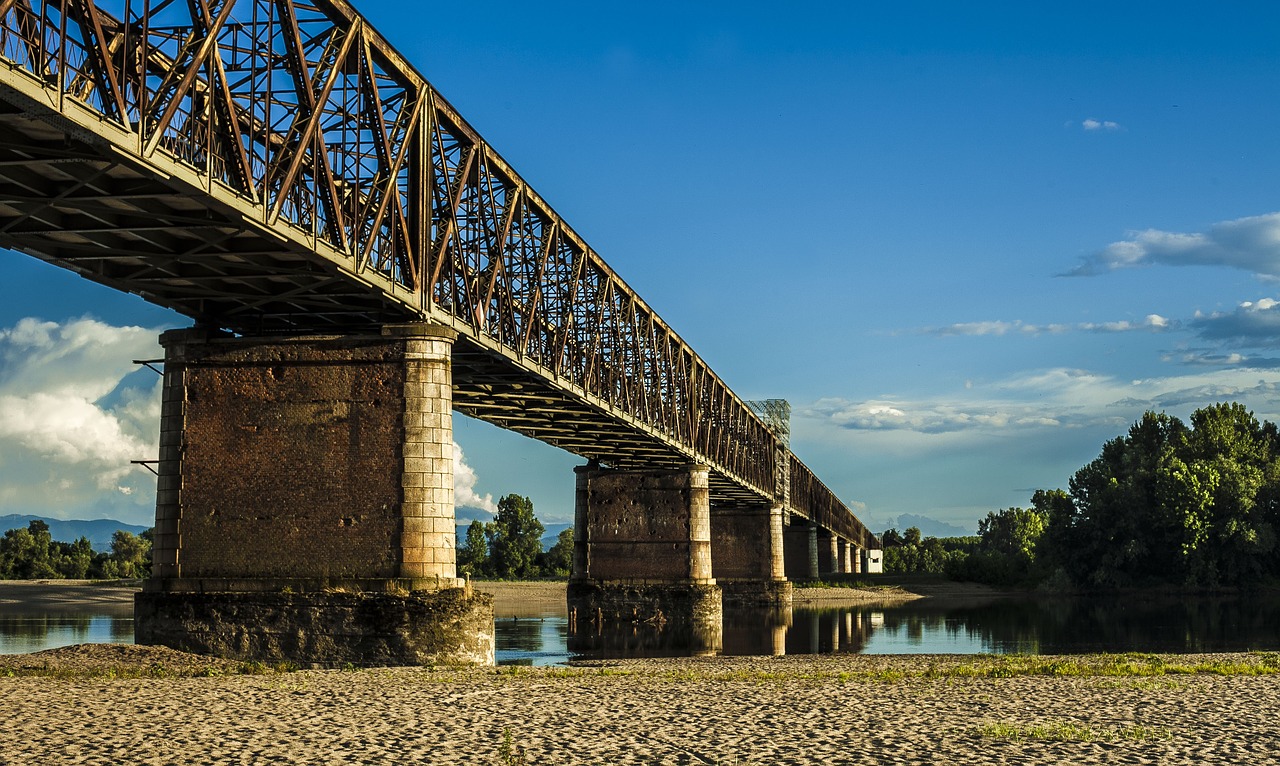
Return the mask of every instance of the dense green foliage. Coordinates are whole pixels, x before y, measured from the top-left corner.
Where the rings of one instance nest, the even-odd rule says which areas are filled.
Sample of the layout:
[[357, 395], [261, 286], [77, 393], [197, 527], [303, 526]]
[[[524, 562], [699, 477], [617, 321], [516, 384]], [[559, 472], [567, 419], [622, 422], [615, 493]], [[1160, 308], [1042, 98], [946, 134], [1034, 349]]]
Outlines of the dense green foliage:
[[1195, 411], [1190, 427], [1165, 414], [1146, 413], [1125, 435], [1107, 442], [1098, 458], [1078, 471], [1069, 483], [1073, 507], [1050, 523], [1042, 544], [1046, 558], [1079, 584], [1098, 588], [1165, 582], [1211, 586], [1246, 584], [1278, 572], [1277, 531], [1280, 527], [1280, 443], [1274, 423], [1260, 423], [1240, 404], [1221, 404]]
[[111, 553], [94, 553], [87, 537], [82, 537], [72, 544], [52, 540], [47, 523], [33, 519], [26, 528], [9, 529], [0, 539], [0, 579], [64, 579], [128, 578], [145, 577], [150, 571], [151, 538], [148, 532], [140, 536], [121, 530], [113, 533]]
[[1105, 443], [1098, 458], [1078, 470], [1069, 482], [1070, 492], [1037, 490], [1029, 509], [1013, 508], [991, 513], [979, 524], [979, 540], [973, 551], [949, 558], [944, 569], [952, 577], [1005, 585], [1043, 583], [1066, 587], [1109, 588], [1172, 584], [1199, 587], [1242, 586], [1280, 575], [1280, 441], [1275, 424], [1259, 421], [1240, 404], [1224, 403], [1195, 411], [1188, 425], [1173, 416], [1148, 412], [1123, 435]]
[[956, 537], [950, 538], [922, 537], [919, 528], [911, 527], [901, 534], [895, 529], [888, 530], [880, 536], [884, 547], [884, 570], [888, 573], [924, 573], [941, 574], [953, 570], [956, 560], [962, 560], [975, 548], [978, 537]]
[[459, 542], [457, 556], [459, 572], [475, 577], [493, 577], [503, 579], [531, 579], [541, 577], [568, 577], [571, 568], [573, 540], [572, 528], [562, 531], [554, 545], [546, 553], [542, 549], [541, 538], [545, 530], [534, 514], [532, 501], [519, 495], [507, 495], [498, 500], [498, 511], [493, 522], [485, 523], [476, 520], [471, 523], [463, 540]]

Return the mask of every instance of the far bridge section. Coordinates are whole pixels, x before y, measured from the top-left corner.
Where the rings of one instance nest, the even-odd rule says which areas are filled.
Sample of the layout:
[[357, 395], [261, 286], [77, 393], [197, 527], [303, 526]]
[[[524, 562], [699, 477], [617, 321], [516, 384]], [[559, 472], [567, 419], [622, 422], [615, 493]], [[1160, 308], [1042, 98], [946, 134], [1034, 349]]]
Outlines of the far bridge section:
[[[718, 601], [719, 582], [773, 599], [792, 577], [852, 570], [879, 542], [788, 448], [785, 438], [732, 391], [346, 0], [0, 0], [0, 244], [190, 316], [196, 329], [167, 334], [154, 574], [140, 607], [139, 622], [163, 623], [166, 599], [190, 594], [311, 593], [343, 584], [356, 593], [454, 586], [451, 408], [568, 450], [590, 461], [580, 472], [575, 581], [599, 614], [610, 587], [700, 588]], [[223, 606], [209, 607], [209, 626], [224, 618]], [[146, 638], [175, 642], [165, 627]], [[261, 607], [278, 616], [294, 606]]]

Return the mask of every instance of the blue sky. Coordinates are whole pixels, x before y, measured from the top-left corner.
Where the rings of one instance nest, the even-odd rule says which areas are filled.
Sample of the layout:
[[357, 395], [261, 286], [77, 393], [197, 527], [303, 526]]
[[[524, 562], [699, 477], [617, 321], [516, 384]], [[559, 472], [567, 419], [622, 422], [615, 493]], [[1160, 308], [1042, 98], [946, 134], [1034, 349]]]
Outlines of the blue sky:
[[[802, 13], [760, 3], [489, 3], [477, 5], [356, 0], [366, 16], [743, 398], [787, 398], [793, 405], [793, 449], [876, 530], [908, 512], [971, 528], [990, 510], [1027, 503], [1033, 489], [1058, 487], [1148, 408], [1178, 416], [1215, 401], [1240, 400], [1262, 418], [1280, 421], [1280, 170], [1278, 8], [1270, 3], [810, 3]], [[154, 454], [156, 375], [129, 362], [158, 354], [153, 337], [183, 319], [16, 254], [0, 255], [0, 511], [147, 521], [152, 512], [153, 479], [126, 459]], [[574, 456], [458, 417], [460, 498], [474, 508], [509, 492], [530, 495], [544, 520], [571, 519]]]

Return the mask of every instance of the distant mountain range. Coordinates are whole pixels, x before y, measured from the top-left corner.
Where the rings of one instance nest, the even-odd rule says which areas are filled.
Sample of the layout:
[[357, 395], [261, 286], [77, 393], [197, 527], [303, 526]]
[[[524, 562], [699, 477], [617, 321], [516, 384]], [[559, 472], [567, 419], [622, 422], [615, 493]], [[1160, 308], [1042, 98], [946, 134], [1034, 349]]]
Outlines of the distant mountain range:
[[73, 543], [82, 536], [88, 538], [94, 550], [100, 552], [109, 552], [113, 534], [118, 530], [128, 531], [136, 535], [146, 531], [149, 527], [129, 524], [110, 519], [78, 520], [63, 520], [31, 515], [11, 514], [0, 516], [0, 536], [7, 530], [18, 528], [27, 528], [32, 520], [44, 521], [48, 526], [52, 539], [61, 542]]

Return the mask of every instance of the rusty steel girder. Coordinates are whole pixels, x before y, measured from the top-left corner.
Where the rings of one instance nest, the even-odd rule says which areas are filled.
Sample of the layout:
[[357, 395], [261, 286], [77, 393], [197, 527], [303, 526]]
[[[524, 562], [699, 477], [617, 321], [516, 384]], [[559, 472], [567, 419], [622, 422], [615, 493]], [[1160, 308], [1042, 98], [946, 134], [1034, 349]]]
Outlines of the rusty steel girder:
[[619, 467], [704, 462], [713, 468], [713, 498], [741, 503], [777, 500], [778, 473], [791, 470], [793, 506], [851, 540], [866, 533], [860, 522], [797, 459], [777, 460], [778, 439], [702, 360], [345, 0], [0, 0], [0, 242], [215, 326], [247, 334], [370, 330], [391, 322], [427, 320], [449, 324], [462, 334], [455, 356], [455, 400], [459, 410]]

